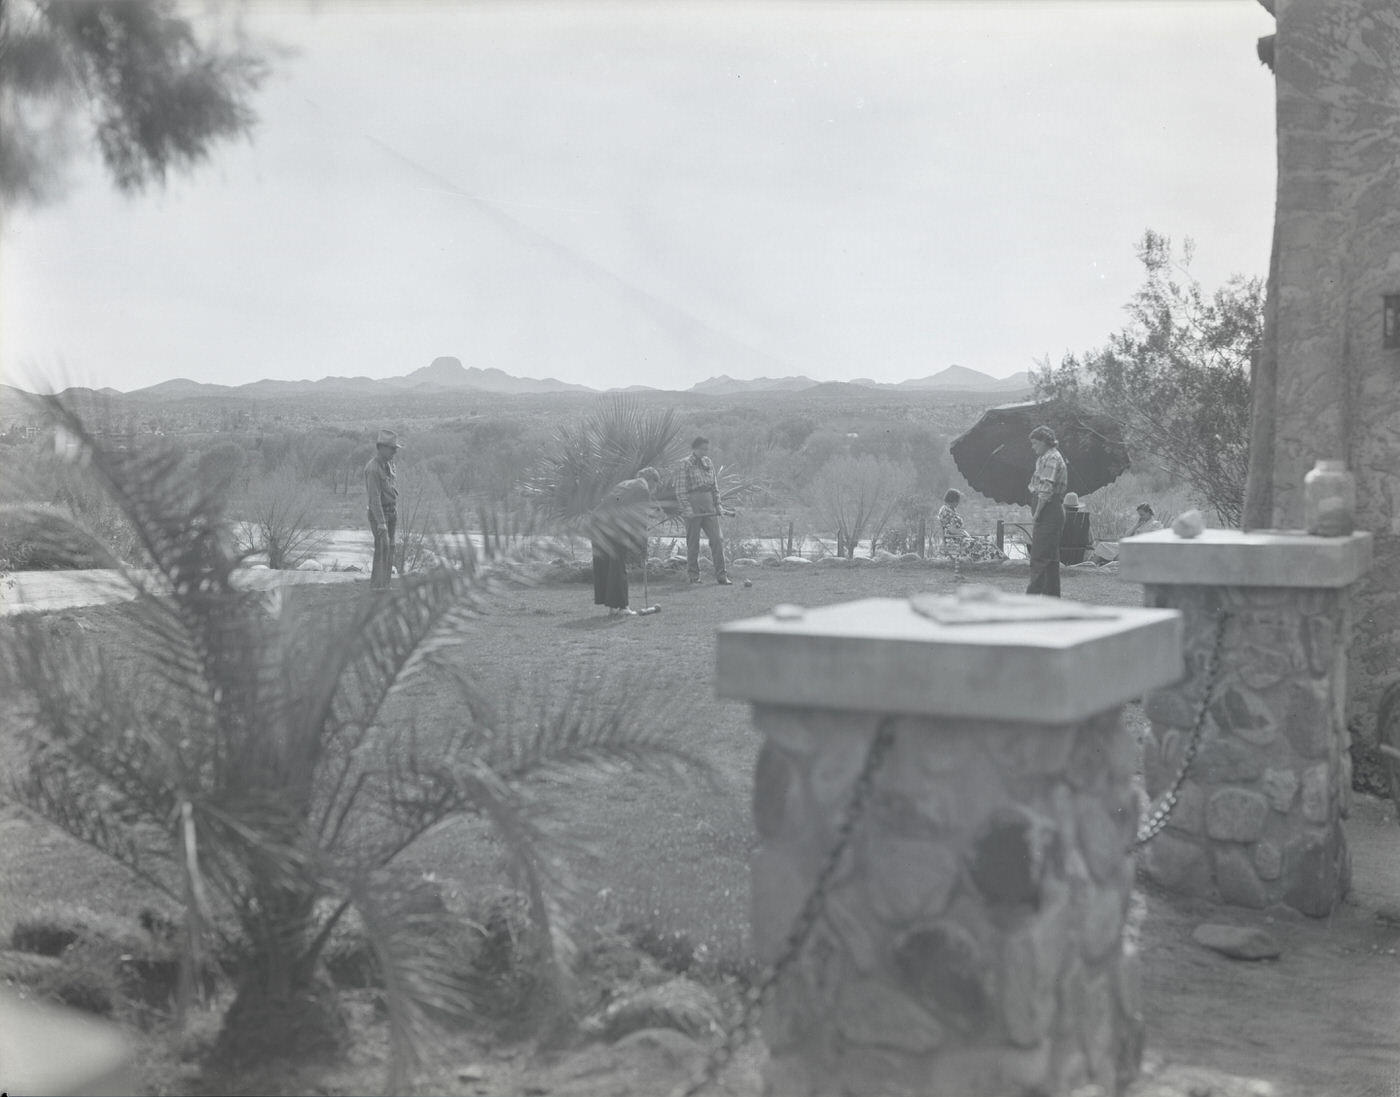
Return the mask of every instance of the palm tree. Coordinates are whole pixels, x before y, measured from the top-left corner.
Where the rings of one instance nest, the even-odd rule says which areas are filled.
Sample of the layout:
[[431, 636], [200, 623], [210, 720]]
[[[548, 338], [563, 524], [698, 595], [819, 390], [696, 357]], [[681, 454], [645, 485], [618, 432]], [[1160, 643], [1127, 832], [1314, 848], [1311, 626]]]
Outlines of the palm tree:
[[[483, 544], [443, 542], [444, 566], [403, 577], [392, 590], [344, 600], [331, 612], [309, 613], [297, 598], [247, 589], [238, 582], [219, 486], [193, 474], [170, 449], [108, 452], [65, 404], [47, 397], [48, 410], [136, 532], [147, 570], [123, 570], [135, 593], [127, 663], [110, 651], [62, 645], [38, 622], [8, 630], [0, 644], [0, 686], [27, 740], [27, 764], [14, 783], [19, 798], [70, 833], [115, 858], [185, 910], [183, 1005], [212, 946], [234, 957], [234, 999], [224, 1018], [218, 1052], [231, 1064], [337, 1046], [342, 1032], [337, 1004], [318, 973], [333, 928], [353, 909], [369, 931], [385, 986], [393, 1048], [390, 1087], [401, 1091], [432, 1017], [460, 1015], [470, 1007], [470, 987], [451, 973], [461, 967], [396, 908], [396, 895], [380, 886], [383, 871], [428, 831], [454, 816], [483, 816], [504, 840], [547, 956], [558, 931], [530, 776], [551, 768], [645, 764], [694, 773], [705, 768], [664, 738], [654, 701], [623, 680], [590, 694], [541, 699], [530, 711], [497, 703], [450, 657], [495, 587], [524, 578], [531, 562], [520, 531], [483, 515]], [[446, 683], [461, 697], [459, 722], [428, 729], [382, 712], [395, 690], [424, 675]], [[62, 546], [94, 541], [76, 521], [38, 512], [28, 536]], [[556, 964], [545, 992], [561, 985]]]
[[658, 468], [666, 480], [666, 470], [685, 454], [673, 408], [647, 408], [636, 397], [618, 394], [604, 398], [576, 423], [559, 427], [534, 477], [525, 485], [528, 493], [538, 500], [547, 519], [576, 532], [585, 527], [610, 488], [648, 466]]

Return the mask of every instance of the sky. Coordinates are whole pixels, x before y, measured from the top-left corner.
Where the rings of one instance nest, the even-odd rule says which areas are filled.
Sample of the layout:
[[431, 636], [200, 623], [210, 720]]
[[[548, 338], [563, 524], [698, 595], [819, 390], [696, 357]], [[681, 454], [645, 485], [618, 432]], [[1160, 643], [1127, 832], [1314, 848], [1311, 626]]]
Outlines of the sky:
[[960, 364], [1001, 378], [1100, 345], [1125, 322], [1123, 308], [1142, 279], [1133, 246], [1147, 228], [1196, 243], [1192, 271], [1207, 288], [1267, 270], [1275, 187], [1273, 84], [1254, 47], [1274, 24], [1257, 0], [831, 0], [719, 2], [252, 0], [243, 8], [247, 31], [279, 46], [272, 75], [252, 102], [260, 118], [250, 138], [219, 146], [205, 165], [134, 198], [116, 193], [93, 156], [74, 162], [68, 195], [45, 208], [8, 210], [0, 230], [0, 381], [32, 388], [53, 381], [130, 390], [178, 377], [233, 386], [263, 378], [395, 377], [450, 355], [469, 365], [593, 386], [683, 388], [716, 374], [898, 382]]

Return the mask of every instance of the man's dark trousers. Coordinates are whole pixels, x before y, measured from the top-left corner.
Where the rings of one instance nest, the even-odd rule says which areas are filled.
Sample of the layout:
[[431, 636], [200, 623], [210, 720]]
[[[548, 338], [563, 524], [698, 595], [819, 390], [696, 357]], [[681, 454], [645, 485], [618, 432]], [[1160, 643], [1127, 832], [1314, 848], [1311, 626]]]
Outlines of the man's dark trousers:
[[[383, 533], [374, 532], [374, 550], [371, 577], [371, 589], [389, 588], [394, 555], [394, 542], [396, 522], [396, 509], [384, 507], [385, 528]], [[370, 512], [370, 522], [372, 531], [374, 531], [373, 516]]]
[[724, 579], [726, 574], [719, 515], [686, 516], [687, 568], [691, 581], [698, 581], [700, 573], [699, 566], [699, 554], [700, 534], [702, 529], [706, 535], [714, 565], [716, 580]]

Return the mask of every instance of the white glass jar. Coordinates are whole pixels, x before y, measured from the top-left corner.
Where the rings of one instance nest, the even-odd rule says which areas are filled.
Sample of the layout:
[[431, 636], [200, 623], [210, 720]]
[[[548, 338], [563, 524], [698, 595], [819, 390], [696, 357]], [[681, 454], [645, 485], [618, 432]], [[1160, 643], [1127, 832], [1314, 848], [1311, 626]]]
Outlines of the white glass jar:
[[1304, 504], [1305, 526], [1308, 533], [1321, 536], [1344, 536], [1353, 532], [1356, 502], [1355, 480], [1343, 461], [1319, 459], [1304, 479]]

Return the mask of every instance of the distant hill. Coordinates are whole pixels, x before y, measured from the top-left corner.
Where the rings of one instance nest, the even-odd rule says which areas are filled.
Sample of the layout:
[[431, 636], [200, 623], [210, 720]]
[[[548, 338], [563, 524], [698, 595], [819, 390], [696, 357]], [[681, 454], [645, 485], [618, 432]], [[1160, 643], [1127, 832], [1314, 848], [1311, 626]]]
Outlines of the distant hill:
[[750, 380], [738, 380], [722, 374], [696, 384], [686, 391], [710, 395], [731, 395], [736, 393], [766, 391], [798, 391], [812, 388], [817, 382], [805, 376], [789, 377], [777, 379], [761, 378]]
[[[265, 379], [237, 386], [173, 379], [124, 394], [157, 403], [204, 398], [280, 400], [319, 396], [337, 399], [364, 396], [386, 398], [404, 395], [459, 394], [532, 395], [600, 392], [590, 386], [563, 382], [553, 378], [517, 377], [497, 368], [464, 367], [458, 357], [442, 356], [404, 376], [385, 378], [327, 376], [314, 381]], [[893, 383], [875, 381], [867, 378], [819, 383], [806, 375], [741, 379], [719, 374], [683, 390], [638, 384], [607, 391], [638, 394], [672, 392], [681, 395], [709, 397], [772, 393], [803, 393], [824, 397], [840, 393], [853, 397], [876, 392], [947, 394], [1029, 393], [1033, 387], [1028, 371], [1000, 379], [960, 365], [952, 365], [930, 376]], [[69, 389], [69, 395], [98, 395], [89, 390]], [[124, 395], [106, 388], [99, 395], [113, 397]]]
[[497, 368], [464, 367], [459, 359], [452, 357], [439, 357], [429, 365], [415, 370], [399, 380], [400, 386], [413, 387], [424, 383], [437, 384], [447, 388], [468, 388], [486, 392], [513, 394], [575, 391], [596, 391], [587, 386], [562, 382], [553, 378], [537, 379], [515, 377]]
[[831, 382], [819, 383], [805, 376], [741, 380], [721, 375], [696, 384], [687, 391], [708, 395], [731, 395], [739, 393], [813, 391], [820, 388], [829, 393], [829, 385], [843, 385], [866, 389], [911, 392], [927, 391], [1006, 392], [1029, 391], [1033, 386], [1028, 372], [999, 379], [980, 371], [957, 365], [952, 365], [937, 373], [923, 378], [907, 380], [897, 383], [877, 382], [871, 379], [857, 379], [847, 382]]
[[897, 383], [883, 383], [862, 379], [853, 383], [875, 388], [909, 391], [938, 389], [980, 392], [1005, 391], [1021, 391], [1033, 388], [1029, 372], [1015, 374], [1006, 378], [997, 378], [977, 370], [957, 365], [952, 365], [937, 373], [920, 379], [907, 380]]
[[227, 394], [230, 390], [230, 386], [199, 382], [183, 378], [177, 378], [126, 393], [126, 395], [162, 398], [183, 398]]

